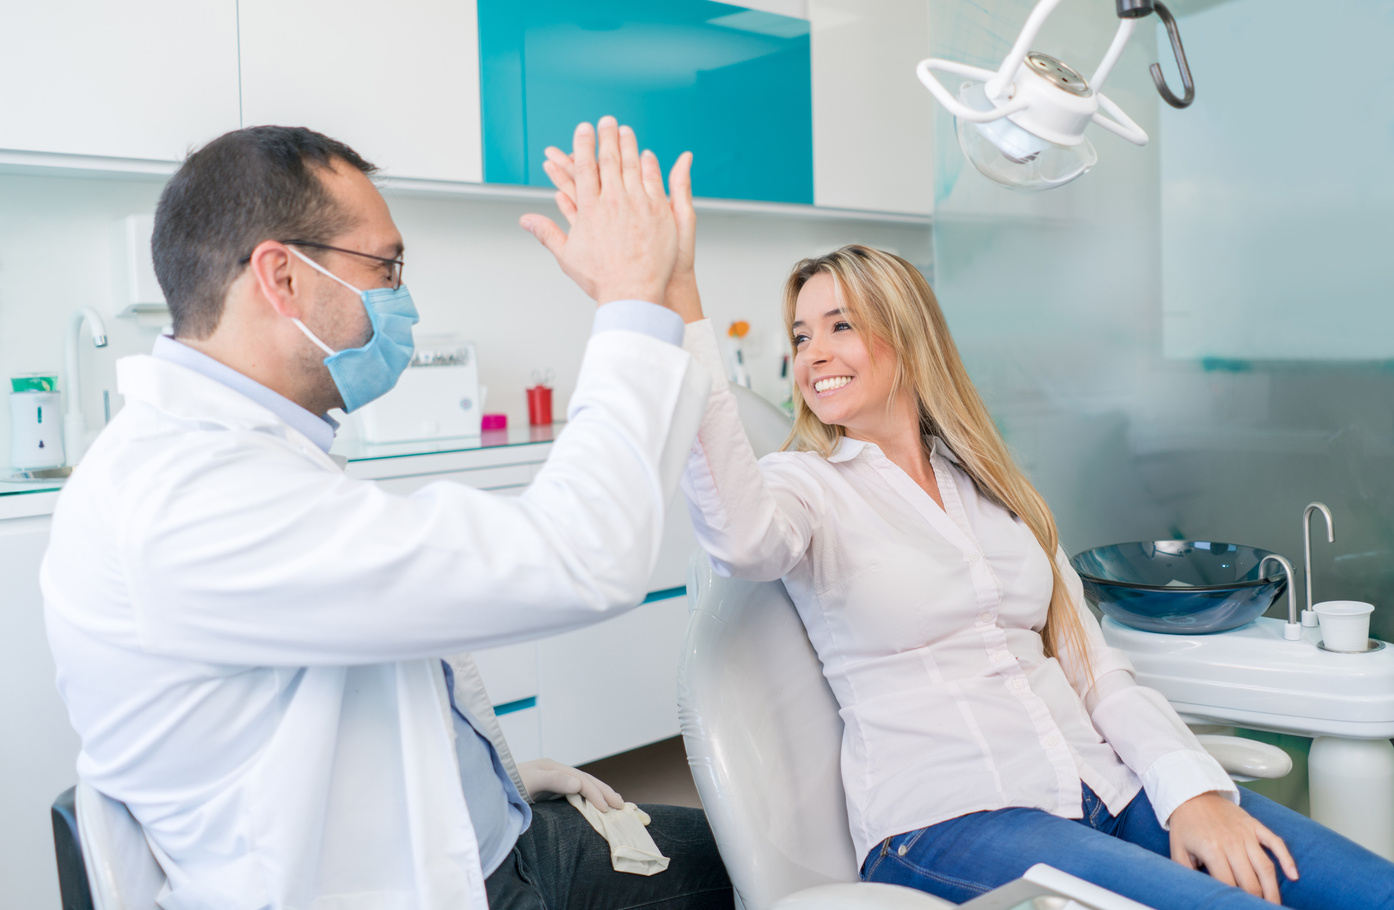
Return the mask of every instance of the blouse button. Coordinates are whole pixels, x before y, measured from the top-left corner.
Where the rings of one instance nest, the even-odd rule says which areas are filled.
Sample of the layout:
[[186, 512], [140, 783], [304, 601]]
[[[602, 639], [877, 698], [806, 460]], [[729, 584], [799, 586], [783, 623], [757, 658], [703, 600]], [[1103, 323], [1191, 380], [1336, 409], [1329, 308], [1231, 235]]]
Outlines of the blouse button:
[[1020, 690], [1024, 688], [1026, 684], [1025, 680], [1021, 678], [1017, 678], [1012, 681], [1012, 687], [1017, 690]]
[[1059, 740], [1056, 736], [1052, 735], [1046, 740], [1045, 745], [1049, 748], [1054, 748], [1059, 744]]
[[984, 612], [979, 617], [980, 621], [984, 623], [989, 623], [993, 621], [992, 613], [988, 612]]
[[976, 552], [969, 554], [967, 558], [970, 563], [974, 563], [978, 561], [980, 557]]

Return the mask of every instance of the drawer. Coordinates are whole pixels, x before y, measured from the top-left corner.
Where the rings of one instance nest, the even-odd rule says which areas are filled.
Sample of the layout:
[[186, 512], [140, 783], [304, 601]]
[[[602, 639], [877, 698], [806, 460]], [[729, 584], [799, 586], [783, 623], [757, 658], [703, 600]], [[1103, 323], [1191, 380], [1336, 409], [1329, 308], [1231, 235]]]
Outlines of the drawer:
[[492, 705], [497, 706], [537, 696], [539, 692], [538, 645], [536, 641], [532, 641], [472, 652], [472, 656], [483, 679]]

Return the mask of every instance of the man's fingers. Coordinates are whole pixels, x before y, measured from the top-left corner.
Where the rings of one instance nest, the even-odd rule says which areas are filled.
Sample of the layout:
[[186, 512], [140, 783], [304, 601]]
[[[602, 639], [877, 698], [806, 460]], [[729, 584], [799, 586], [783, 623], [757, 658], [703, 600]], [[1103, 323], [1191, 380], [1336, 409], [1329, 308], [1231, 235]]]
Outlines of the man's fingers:
[[641, 172], [640, 158], [636, 135], [632, 128], [622, 124], [619, 128], [619, 143], [622, 172], [622, 177], [626, 190], [631, 193], [639, 193], [643, 188], [643, 178]]
[[573, 155], [574, 167], [573, 176], [577, 190], [576, 202], [583, 206], [598, 196], [600, 189], [600, 178], [595, 153], [596, 137], [595, 132], [589, 123], [580, 123], [576, 128], [573, 138]]
[[581, 795], [603, 812], [623, 808], [624, 803], [619, 794], [601, 780], [585, 772], [577, 771]]
[[560, 258], [567, 241], [567, 235], [550, 219], [544, 216], [536, 214], [526, 214], [520, 220], [520, 226], [534, 235], [536, 239], [556, 257]]
[[601, 118], [598, 124], [599, 151], [598, 156], [600, 192], [618, 190], [623, 184], [623, 177], [619, 143], [619, 126], [614, 116], [606, 116]]
[[603, 781], [592, 776], [600, 791], [604, 800], [613, 808], [620, 809], [624, 808], [624, 801], [620, 794]]

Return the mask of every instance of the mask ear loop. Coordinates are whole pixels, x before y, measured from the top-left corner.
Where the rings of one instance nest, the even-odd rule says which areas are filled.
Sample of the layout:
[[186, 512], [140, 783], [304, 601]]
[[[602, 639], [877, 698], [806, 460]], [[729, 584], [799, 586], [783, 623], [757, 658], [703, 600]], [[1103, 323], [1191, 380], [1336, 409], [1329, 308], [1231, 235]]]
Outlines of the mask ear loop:
[[[292, 253], [314, 269], [353, 291], [362, 298], [363, 292], [292, 247], [287, 247]], [[299, 318], [292, 317], [293, 323], [318, 347], [328, 356], [332, 356], [337, 353], [309, 330]]]
[[332, 356], [338, 353], [322, 342], [314, 333], [309, 330], [299, 318], [292, 317], [292, 321], [306, 336], [310, 340], [328, 356]]

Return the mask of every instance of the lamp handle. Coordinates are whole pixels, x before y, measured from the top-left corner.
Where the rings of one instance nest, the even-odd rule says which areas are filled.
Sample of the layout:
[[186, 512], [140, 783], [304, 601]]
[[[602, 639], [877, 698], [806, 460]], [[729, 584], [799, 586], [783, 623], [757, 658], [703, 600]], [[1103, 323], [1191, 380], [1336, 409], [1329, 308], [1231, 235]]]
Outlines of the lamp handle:
[[1096, 94], [1100, 109], [1092, 115], [1092, 122], [1109, 131], [1139, 146], [1146, 145], [1149, 140], [1148, 134], [1113, 101], [1101, 93]]
[[932, 73], [937, 70], [985, 82], [995, 77], [995, 73], [991, 70], [937, 58], [931, 58], [920, 61], [915, 72], [919, 79], [941, 104], [954, 116], [970, 122], [981, 123], [997, 120], [1024, 109], [1029, 105], [1025, 99], [1018, 99], [988, 111], [978, 111], [960, 102]]

